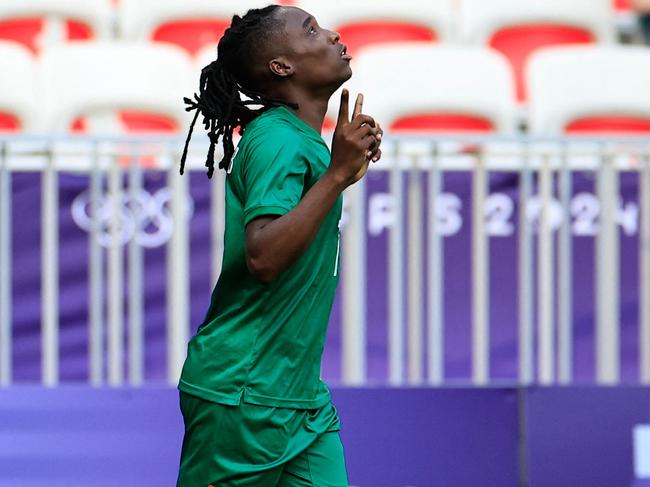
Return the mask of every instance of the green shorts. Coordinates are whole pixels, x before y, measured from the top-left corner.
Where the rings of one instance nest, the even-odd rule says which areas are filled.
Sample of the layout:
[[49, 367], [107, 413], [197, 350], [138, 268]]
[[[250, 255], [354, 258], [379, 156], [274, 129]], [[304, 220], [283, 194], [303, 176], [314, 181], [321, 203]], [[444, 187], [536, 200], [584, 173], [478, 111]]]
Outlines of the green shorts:
[[212, 402], [181, 392], [180, 405], [184, 420], [185, 428], [177, 487], [288, 487], [347, 487], [348, 483], [342, 444], [339, 435], [340, 421], [331, 402], [319, 409], [305, 410], [259, 406], [242, 402], [239, 406], [228, 406]]

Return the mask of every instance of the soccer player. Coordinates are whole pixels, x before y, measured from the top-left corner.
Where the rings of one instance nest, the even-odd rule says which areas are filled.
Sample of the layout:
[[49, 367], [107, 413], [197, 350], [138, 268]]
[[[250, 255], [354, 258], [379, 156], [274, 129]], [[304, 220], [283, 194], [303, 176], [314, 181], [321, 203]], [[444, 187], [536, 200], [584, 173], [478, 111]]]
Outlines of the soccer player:
[[[187, 141], [200, 114], [211, 139], [206, 165], [210, 176], [213, 170], [215, 145], [221, 138], [225, 155], [218, 166], [226, 171], [226, 222], [223, 264], [205, 319], [190, 342], [179, 385], [185, 429], [178, 480], [178, 487], [239, 486], [262, 487], [319, 486], [348, 486], [337, 415], [327, 386], [319, 377], [326, 330], [339, 275], [341, 192], [364, 176], [370, 162], [380, 160], [381, 127], [369, 116], [361, 113], [363, 100], [360, 94], [350, 118], [347, 91], [343, 90], [331, 154], [320, 134], [330, 96], [351, 76], [350, 58], [337, 33], [321, 28], [313, 17], [299, 8], [271, 6], [249, 11], [244, 17], [234, 16], [218, 46], [217, 59], [202, 70], [199, 94], [188, 100], [188, 111], [196, 110]], [[244, 133], [235, 152], [231, 133], [238, 126]], [[187, 142], [180, 167], [183, 173]]]

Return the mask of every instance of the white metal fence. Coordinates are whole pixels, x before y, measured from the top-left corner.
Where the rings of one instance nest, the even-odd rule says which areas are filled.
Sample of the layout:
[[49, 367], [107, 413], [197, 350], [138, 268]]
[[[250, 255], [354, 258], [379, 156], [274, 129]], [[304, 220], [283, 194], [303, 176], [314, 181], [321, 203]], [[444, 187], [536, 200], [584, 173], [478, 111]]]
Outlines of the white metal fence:
[[[513, 301], [518, 317], [518, 383], [564, 384], [573, 382], [572, 264], [572, 228], [588, 225], [590, 216], [572, 222], [569, 218], [555, 219], [555, 213], [572, 214], [572, 177], [575, 171], [588, 171], [595, 176], [598, 225], [593, 227], [596, 242], [595, 277], [595, 331], [596, 383], [613, 384], [620, 382], [619, 222], [619, 177], [622, 172], [638, 174], [639, 294], [638, 378], [641, 383], [650, 384], [650, 143], [642, 138], [528, 138], [395, 136], [385, 138], [383, 159], [372, 170], [388, 172], [389, 193], [395, 208], [406, 210], [407, 218], [394, 218], [388, 231], [387, 383], [445, 385], [445, 329], [455, 325], [444, 318], [444, 232], [442, 176], [456, 171], [471, 174], [471, 281], [466, 292], [471, 305], [471, 381], [477, 385], [490, 385], [490, 239], [513, 213], [506, 207], [506, 220], [488, 190], [488, 175], [502, 170], [518, 174], [517, 256], [518, 287]], [[119, 219], [123, 194], [136, 195], [142, 186], [142, 169], [137, 163], [126, 167], [117, 163], [120, 158], [149, 154], [160, 170], [166, 171], [174, 230], [167, 245], [167, 378], [172, 385], [178, 378], [189, 336], [189, 245], [188, 178], [177, 175], [181, 139], [87, 138], [66, 139], [9, 137], [0, 139], [0, 385], [12, 384], [12, 247], [12, 177], [19, 171], [39, 171], [42, 185], [41, 256], [41, 288], [42, 384], [53, 387], [59, 383], [59, 273], [58, 180], [61, 170], [89, 173], [90, 210], [88, 324], [89, 383], [96, 385], [104, 383], [102, 370], [106, 364], [108, 385], [144, 383], [143, 298], [142, 246], [133, 238], [124, 250]], [[342, 310], [341, 381], [347, 384], [363, 384], [367, 382], [366, 235], [366, 181], [360, 182], [346, 192]], [[217, 172], [212, 186], [211, 265], [213, 280], [218, 275], [223, 244], [223, 175]], [[107, 270], [104, 277], [99, 236], [100, 179], [106, 178], [113, 210], [109, 212]], [[203, 171], [205, 149], [198, 142], [188, 164], [189, 171]], [[129, 290], [128, 304], [121, 302], [126, 282]], [[128, 259], [127, 276], [121, 265], [126, 250]], [[128, 354], [129, 371], [123, 371], [124, 354]], [[125, 333], [128, 337], [128, 350], [123, 349]], [[105, 296], [106, 314], [101, 304]]]

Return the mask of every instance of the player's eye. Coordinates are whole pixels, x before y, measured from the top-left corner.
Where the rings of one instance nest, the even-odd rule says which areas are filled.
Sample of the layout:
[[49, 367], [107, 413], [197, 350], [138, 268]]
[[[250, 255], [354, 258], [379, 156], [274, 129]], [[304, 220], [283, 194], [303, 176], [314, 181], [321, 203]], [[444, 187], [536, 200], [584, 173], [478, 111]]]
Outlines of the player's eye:
[[310, 25], [308, 29], [308, 33], [311, 34], [316, 33], [316, 28], [315, 30], [314, 26]]

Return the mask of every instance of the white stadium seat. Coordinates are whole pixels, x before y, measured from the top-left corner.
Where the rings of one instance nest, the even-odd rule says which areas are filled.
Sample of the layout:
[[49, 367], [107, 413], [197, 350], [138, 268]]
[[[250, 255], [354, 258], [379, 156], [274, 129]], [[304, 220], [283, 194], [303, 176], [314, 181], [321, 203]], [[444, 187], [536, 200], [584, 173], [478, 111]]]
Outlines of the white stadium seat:
[[0, 78], [0, 132], [23, 132], [33, 130], [37, 124], [37, 102], [35, 85], [36, 73], [34, 61], [29, 51], [20, 45], [12, 42], [0, 42], [0, 73], [4, 73]]
[[85, 40], [89, 39], [98, 40], [109, 38], [111, 33], [111, 5], [110, 0], [2, 0], [0, 4], [0, 39], [9, 39], [23, 44], [35, 53], [50, 45], [71, 40]]
[[463, 41], [474, 43], [486, 43], [495, 32], [507, 26], [543, 23], [562, 25], [572, 25], [580, 27], [594, 34], [598, 41], [603, 42], [613, 41], [612, 16], [612, 9], [611, 0], [489, 0], [461, 0], [460, 5], [460, 36]]
[[512, 65], [517, 83], [518, 99], [523, 102], [526, 98], [522, 75], [529, 54], [546, 46], [567, 44], [608, 43], [614, 41], [613, 8], [610, 0], [462, 0], [460, 4], [459, 19], [459, 38], [464, 44], [488, 45], [504, 53]]
[[250, 9], [263, 7], [271, 3], [265, 0], [121, 0], [119, 10], [120, 28], [122, 37], [128, 40], [150, 40], [168, 42], [179, 45], [194, 56], [204, 45], [216, 43], [230, 24], [233, 14], [243, 15]]
[[[357, 58], [353, 68], [354, 76], [346, 86], [350, 89], [352, 106], [356, 93], [363, 92], [365, 97], [364, 112], [370, 114], [380, 122], [385, 130], [414, 130], [429, 132], [488, 132], [511, 133], [516, 130], [516, 117], [514, 89], [507, 62], [503, 56], [489, 49], [428, 45], [417, 43], [404, 43], [387, 46], [379, 46], [365, 49]], [[332, 121], [336, 119], [339, 103], [337, 93], [330, 103], [329, 116]]]
[[530, 92], [529, 116], [531, 132], [536, 134], [557, 135], [565, 132], [614, 133], [650, 133], [650, 97], [648, 93], [650, 85], [650, 48], [644, 47], [620, 46], [594, 47], [576, 47], [547, 49], [536, 54], [531, 58], [526, 74]]
[[361, 47], [374, 44], [398, 41], [449, 41], [453, 35], [453, 8], [454, 0], [405, 0], [401, 1], [387, 0], [357, 0], [353, 1], [337, 0], [301, 0], [295, 5], [314, 15], [321, 27], [338, 31], [342, 37], [341, 42], [345, 43], [353, 55]]
[[[147, 121], [137, 120], [139, 113], [155, 114], [168, 120], [169, 131], [183, 130], [188, 119], [182, 98], [193, 93], [192, 64], [188, 56], [177, 47], [139, 43], [114, 42], [110, 43], [82, 43], [55, 47], [44, 51], [41, 62], [45, 116], [44, 129], [53, 132], [67, 132], [78, 116], [89, 117], [87, 131], [107, 133], [140, 131]], [[115, 110], [132, 111], [130, 117], [134, 127], [129, 127], [128, 117], [116, 122], [114, 114]]]

